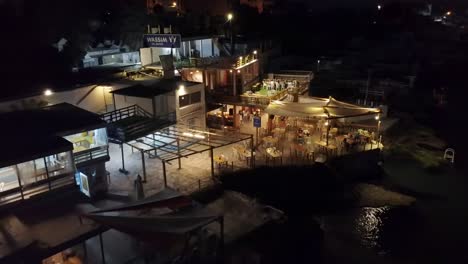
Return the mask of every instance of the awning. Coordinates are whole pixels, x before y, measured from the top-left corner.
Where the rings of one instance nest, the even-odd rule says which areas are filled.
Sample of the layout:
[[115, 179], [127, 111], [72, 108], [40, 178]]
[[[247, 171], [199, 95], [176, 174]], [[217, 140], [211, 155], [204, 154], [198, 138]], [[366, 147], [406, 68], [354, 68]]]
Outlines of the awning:
[[300, 97], [298, 102], [274, 101], [267, 106], [265, 112], [271, 115], [274, 115], [303, 118], [322, 118], [331, 119], [351, 117], [367, 115], [374, 115], [378, 114], [382, 111], [377, 108], [368, 108], [339, 101], [331, 97], [327, 98], [309, 97]]

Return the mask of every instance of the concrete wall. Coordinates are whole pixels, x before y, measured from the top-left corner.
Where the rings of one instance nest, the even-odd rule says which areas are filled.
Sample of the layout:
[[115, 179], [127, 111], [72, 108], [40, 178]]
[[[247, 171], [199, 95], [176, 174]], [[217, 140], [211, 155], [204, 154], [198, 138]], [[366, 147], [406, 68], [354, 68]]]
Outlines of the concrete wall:
[[141, 48], [140, 51], [141, 65], [144, 66], [151, 64], [152, 62], [151, 48]]
[[[171, 52], [171, 48], [157, 48], [153, 47], [149, 48], [141, 48], [140, 51], [140, 55], [142, 67], [150, 64], [159, 62], [160, 60], [159, 56], [162, 55], [169, 55]], [[176, 56], [178, 55], [177, 49], [173, 49], [173, 55]]]
[[214, 56], [213, 53], [213, 46], [212, 39], [205, 39], [203, 40], [202, 41], [202, 55], [203, 57], [207, 57]]
[[154, 100], [155, 100], [155, 104], [156, 112], [155, 116], [164, 116], [170, 113], [175, 112], [175, 104], [174, 100], [175, 100], [174, 92], [170, 92], [162, 95], [156, 96]]
[[[202, 83], [188, 87], [183, 88], [185, 89], [177, 89], [175, 93], [175, 97], [176, 113], [177, 121], [188, 125], [190, 124], [198, 127], [205, 128], [206, 124], [205, 112], [206, 114], [205, 92], [204, 85]], [[188, 94], [194, 93], [199, 91], [201, 94], [201, 99], [200, 103], [193, 104], [180, 108], [179, 105], [179, 97]]]
[[128, 96], [119, 95], [115, 94], [114, 96], [115, 98], [116, 108], [118, 109], [130, 106], [135, 104], [139, 106], [148, 112], [153, 114], [153, 104], [152, 99], [148, 98], [144, 98]]

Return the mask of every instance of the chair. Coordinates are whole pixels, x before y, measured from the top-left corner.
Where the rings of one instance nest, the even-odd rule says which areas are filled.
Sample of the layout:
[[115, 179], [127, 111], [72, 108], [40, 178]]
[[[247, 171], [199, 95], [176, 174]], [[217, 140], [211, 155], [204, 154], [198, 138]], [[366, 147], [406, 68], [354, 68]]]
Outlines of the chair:
[[454, 163], [455, 154], [455, 150], [451, 148], [447, 148], [444, 153], [444, 159], [448, 160], [452, 163]]
[[327, 159], [325, 155], [321, 154], [317, 155], [317, 156], [315, 160], [315, 162], [320, 163], [325, 163]]
[[338, 128], [335, 127], [331, 128], [330, 133], [330, 134], [335, 135], [338, 133]]

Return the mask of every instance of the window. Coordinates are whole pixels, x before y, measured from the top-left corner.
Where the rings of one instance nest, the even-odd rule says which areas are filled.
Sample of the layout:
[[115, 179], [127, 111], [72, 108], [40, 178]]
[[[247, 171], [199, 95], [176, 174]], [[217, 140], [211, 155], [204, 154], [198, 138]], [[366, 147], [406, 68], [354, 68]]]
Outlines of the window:
[[74, 183], [73, 175], [74, 169], [71, 151], [59, 153], [44, 157], [16, 164], [16, 165], [0, 168], [0, 205], [29, 198], [42, 193]]
[[201, 101], [201, 92], [196, 92], [191, 94], [190, 95], [190, 102], [191, 104], [198, 103]]
[[73, 153], [84, 151], [89, 149], [93, 149], [99, 147], [108, 145], [107, 139], [107, 135], [106, 128], [101, 128], [92, 130], [71, 135], [63, 137], [74, 144]]
[[64, 153], [53, 154], [55, 155], [47, 156], [45, 159], [47, 163], [48, 173], [49, 173], [49, 177], [54, 177], [73, 172], [73, 167], [72, 160], [70, 152], [62, 152]]
[[5, 191], [19, 187], [18, 179], [15, 167], [14, 166], [10, 166], [8, 167], [0, 168], [0, 194]]
[[184, 96], [179, 96], [179, 107], [183, 107], [189, 105], [190, 103], [189, 95], [182, 95]]
[[188, 105], [197, 103], [201, 102], [201, 92], [197, 92], [193, 93], [180, 96], [179, 97], [179, 107], [183, 107]]

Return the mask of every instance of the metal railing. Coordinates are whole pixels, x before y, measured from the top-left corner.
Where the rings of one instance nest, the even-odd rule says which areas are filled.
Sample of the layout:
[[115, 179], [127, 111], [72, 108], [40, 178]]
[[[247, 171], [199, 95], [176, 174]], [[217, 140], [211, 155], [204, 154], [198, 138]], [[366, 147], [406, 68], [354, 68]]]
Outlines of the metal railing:
[[93, 160], [99, 159], [102, 158], [108, 158], [109, 156], [108, 146], [99, 147], [83, 151], [76, 153], [74, 153], [74, 160], [76, 165]]
[[122, 108], [109, 112], [105, 113], [101, 115], [101, 119], [108, 123], [113, 123], [126, 118], [133, 116], [140, 116], [152, 118], [154, 116], [153, 115], [137, 105], [133, 105], [126, 107]]
[[266, 106], [270, 104], [270, 102], [276, 100], [280, 100], [284, 98], [287, 94], [289, 92], [285, 89], [286, 90], [281, 91], [274, 95], [270, 96], [256, 96], [246, 95], [244, 94], [240, 96], [241, 98], [242, 103], [250, 105], [262, 105]]
[[226, 61], [226, 59], [222, 57], [204, 57], [200, 58], [185, 58], [174, 62], [175, 67], [179, 69], [181, 68], [202, 67], [216, 64], [221, 62]]
[[166, 114], [141, 120], [136, 121], [123, 127], [110, 125], [108, 128], [108, 133], [110, 138], [114, 138], [120, 141], [125, 142], [139, 136], [144, 136], [144, 134], [152, 130], [176, 123], [176, 112], [171, 112]]
[[181, 193], [189, 195], [200, 191], [205, 190], [219, 184], [217, 180], [212, 178], [203, 178], [201, 179], [197, 179], [183, 185], [171, 186], [170, 187], [176, 190]]
[[53, 176], [49, 176], [45, 179], [39, 180], [35, 182], [27, 184], [22, 183], [17, 187], [8, 190], [4, 190], [0, 192], [0, 207], [8, 204], [18, 202], [32, 198], [41, 194], [45, 194], [46, 193], [62, 187], [72, 186], [76, 185], [75, 184], [74, 172], [67, 172], [60, 175]]

